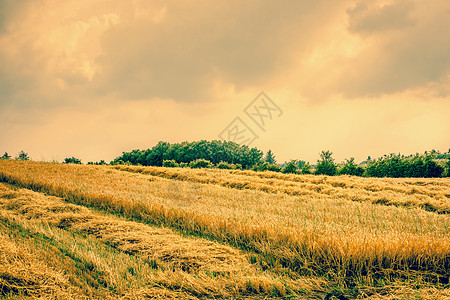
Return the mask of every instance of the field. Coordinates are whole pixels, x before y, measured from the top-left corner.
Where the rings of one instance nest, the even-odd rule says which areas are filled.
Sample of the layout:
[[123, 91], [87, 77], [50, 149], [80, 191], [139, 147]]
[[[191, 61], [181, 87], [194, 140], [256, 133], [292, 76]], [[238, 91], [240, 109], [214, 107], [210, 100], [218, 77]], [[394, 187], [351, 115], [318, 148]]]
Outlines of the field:
[[9, 160], [0, 160], [0, 295], [7, 299], [41, 298], [62, 299], [280, 299], [450, 299], [450, 179], [392, 179], [343, 176], [286, 175], [281, 173], [226, 170], [122, 166], [92, 166]]

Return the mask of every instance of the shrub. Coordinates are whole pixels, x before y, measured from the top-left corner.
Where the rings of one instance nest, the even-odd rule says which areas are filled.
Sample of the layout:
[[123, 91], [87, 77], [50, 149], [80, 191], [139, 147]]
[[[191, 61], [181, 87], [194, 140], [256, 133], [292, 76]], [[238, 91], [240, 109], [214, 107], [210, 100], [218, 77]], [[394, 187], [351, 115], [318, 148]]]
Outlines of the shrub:
[[445, 164], [446, 172], [446, 176], [449, 177], [450, 177], [450, 156], [449, 156], [446, 161]]
[[71, 163], [76, 164], [80, 164], [82, 163], [80, 159], [73, 157], [69, 158], [65, 158], [65, 159], [63, 163], [67, 164]]
[[234, 169], [235, 167], [235, 166], [226, 162], [222, 162], [224, 161], [220, 162], [217, 166], [217, 168], [222, 169]]
[[235, 169], [242, 170], [242, 165], [238, 163], [236, 163], [235, 165], [234, 163]]
[[332, 156], [332, 152], [330, 151], [322, 151], [320, 155], [320, 158], [316, 167], [315, 174], [320, 175], [327, 175], [332, 176], [336, 175], [337, 171], [337, 167]]
[[356, 160], [353, 157], [349, 159], [346, 159], [346, 161], [339, 171], [338, 174], [341, 175], [345, 175], [362, 176], [364, 172], [364, 169], [356, 164], [354, 161]]
[[292, 160], [293, 161], [288, 162], [282, 170], [281, 172], [286, 174], [287, 173], [297, 173], [298, 167], [296, 161]]
[[164, 160], [162, 166], [165, 167], [179, 167], [179, 164], [174, 160]]
[[[107, 165], [107, 163], [103, 160], [99, 161], [101, 162], [91, 162], [93, 161], [87, 162], [87, 165]], [[113, 162], [112, 161], [111, 165], [117, 164], [117, 161]], [[129, 165], [129, 163], [127, 162], [124, 163], [127, 165]]]
[[366, 175], [372, 177], [392, 177], [396, 178], [403, 177], [424, 177], [429, 178], [436, 177], [440, 177], [444, 174], [445, 168], [441, 166], [435, 161], [434, 161], [432, 156], [426, 153], [423, 155], [416, 154], [413, 158], [406, 158], [399, 155], [391, 154], [370, 162], [366, 169]]
[[275, 164], [269, 164], [267, 167], [267, 169], [268, 171], [279, 172], [281, 171], [281, 167]]
[[312, 170], [311, 165], [308, 164], [310, 163], [306, 163], [302, 168], [300, 172], [302, 174], [310, 174], [312, 173], [311, 168]]
[[0, 156], [0, 159], [10, 159], [11, 157], [6, 151], [1, 158]]
[[198, 159], [189, 163], [189, 167], [192, 168], [211, 168], [213, 166], [209, 160], [202, 159]]
[[181, 163], [178, 163], [178, 166], [182, 168], [188, 167], [188, 163], [183, 162], [179, 162]]
[[20, 151], [17, 157], [18, 160], [28, 160], [30, 159], [27, 153], [22, 150], [23, 151]]
[[266, 171], [268, 166], [270, 165], [266, 162], [262, 162], [257, 164], [256, 164], [252, 166], [252, 170], [255, 171]]

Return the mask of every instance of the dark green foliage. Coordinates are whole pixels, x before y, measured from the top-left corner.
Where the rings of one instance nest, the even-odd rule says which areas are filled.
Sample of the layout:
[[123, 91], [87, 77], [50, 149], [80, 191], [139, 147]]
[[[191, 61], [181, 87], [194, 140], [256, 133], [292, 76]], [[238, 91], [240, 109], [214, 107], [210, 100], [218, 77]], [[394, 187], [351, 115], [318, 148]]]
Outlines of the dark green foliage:
[[450, 154], [445, 162], [446, 174], [447, 177], [450, 177]]
[[260, 163], [253, 165], [252, 170], [255, 171], [266, 171], [269, 165], [267, 162], [260, 162]]
[[11, 157], [6, 151], [1, 158], [0, 156], [0, 159], [10, 159]]
[[164, 160], [162, 166], [165, 167], [177, 167], [179, 166], [177, 162], [174, 160]]
[[71, 163], [76, 164], [80, 164], [82, 163], [80, 159], [73, 157], [69, 158], [65, 158], [65, 159], [63, 163], [67, 164]]
[[271, 150], [269, 150], [266, 155], [264, 159], [264, 161], [271, 165], [275, 165], [276, 164], [276, 160], [275, 156]]
[[298, 169], [301, 169], [308, 163], [302, 160], [297, 160], [296, 163], [297, 161], [297, 165]]
[[322, 151], [320, 155], [320, 159], [319, 159], [316, 167], [315, 174], [320, 175], [326, 175], [333, 176], [337, 174], [337, 166], [332, 157], [332, 152], [327, 150], [328, 151]]
[[282, 170], [281, 172], [286, 174], [289, 173], [297, 173], [298, 169], [297, 161], [293, 160], [289, 161]]
[[30, 159], [27, 153], [22, 150], [23, 151], [20, 151], [17, 157], [18, 160], [30, 160]]
[[[103, 160], [102, 160], [98, 162], [91, 162], [91, 161], [86, 164], [88, 165], [107, 165], [107, 163]], [[119, 162], [115, 161], [114, 161], [110, 163], [112, 165], [119, 164]], [[126, 164], [128, 163], [123, 163], [122, 161], [122, 164]]]
[[433, 159], [434, 154], [430, 154], [426, 152], [423, 156], [418, 154], [412, 157], [406, 157], [394, 154], [386, 155], [384, 157], [371, 161], [366, 168], [365, 175], [371, 177], [391, 177], [395, 178], [406, 177], [422, 177], [426, 178], [439, 177], [443, 175], [445, 169], [435, 161]]
[[[110, 162], [110, 165], [131, 165], [131, 163], [127, 161], [128, 162], [123, 162], [125, 161], [118, 159], [120, 160], [115, 160]], [[90, 164], [95, 164], [92, 162], [88, 162], [87, 164], [89, 165]]]
[[311, 165], [308, 164], [310, 163], [306, 163], [302, 168], [300, 172], [302, 174], [310, 174], [312, 173], [311, 168], [312, 170]]
[[342, 166], [338, 172], [339, 175], [345, 175], [362, 176], [364, 172], [364, 168], [363, 168], [359, 166], [354, 162], [355, 160], [353, 157], [351, 158], [346, 160], [346, 161], [343, 166]]
[[209, 160], [201, 159], [197, 159], [197, 160], [190, 162], [189, 165], [190, 168], [211, 168], [213, 166], [211, 162]]
[[243, 168], [248, 169], [262, 161], [263, 154], [260, 150], [243, 145], [238, 144], [230, 141], [208, 141], [205, 140], [196, 142], [185, 142], [172, 144], [165, 142], [160, 142], [151, 149], [143, 150], [134, 150], [130, 152], [123, 152], [121, 156], [116, 158], [114, 162], [119, 161], [128, 162], [134, 165], [141, 164], [141, 165], [162, 166], [164, 160], [173, 160], [178, 163], [189, 163], [198, 159], [202, 159], [207, 160], [216, 165], [221, 162], [225, 162], [229, 164], [240, 164]]
[[267, 162], [262, 162], [257, 164], [252, 167], [252, 170], [257, 171], [272, 171], [277, 172], [281, 171], [281, 167], [276, 164], [270, 164]]
[[276, 164], [269, 164], [267, 167], [267, 169], [268, 171], [279, 172], [281, 171], [281, 167]]

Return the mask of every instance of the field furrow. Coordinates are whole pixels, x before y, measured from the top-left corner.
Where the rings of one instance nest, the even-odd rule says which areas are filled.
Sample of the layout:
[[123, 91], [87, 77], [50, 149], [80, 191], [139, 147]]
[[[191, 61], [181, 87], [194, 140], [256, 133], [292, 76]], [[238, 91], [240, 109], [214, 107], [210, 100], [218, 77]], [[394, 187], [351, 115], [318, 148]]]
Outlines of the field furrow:
[[261, 191], [274, 194], [282, 193], [294, 196], [323, 197], [337, 199], [346, 199], [359, 202], [370, 202], [376, 204], [411, 207], [417, 207], [429, 211], [440, 213], [450, 213], [450, 179], [414, 179], [366, 178], [347, 176], [337, 176], [291, 175], [272, 172], [261, 172], [234, 170], [199, 169], [181, 168], [171, 168], [128, 166], [115, 166], [112, 168], [124, 171], [143, 174], [167, 179], [217, 185], [241, 190], [245, 189]]
[[[368, 202], [360, 202], [342, 197], [330, 197], [326, 194], [291, 196], [283, 193], [272, 194], [256, 190], [237, 190], [210, 184], [172, 180], [134, 173], [124, 172], [101, 166], [64, 165], [32, 162], [11, 162], [2, 163], [0, 168], [1, 180], [57, 196], [78, 204], [94, 207], [148, 223], [168, 226], [186, 234], [199, 235], [253, 252], [251, 259], [262, 267], [280, 272], [293, 272], [303, 275], [325, 277], [351, 284], [362, 282], [373, 284], [397, 279], [414, 278], [440, 285], [448, 285], [450, 265], [450, 215], [432, 213], [421, 209], [379, 205]], [[446, 186], [449, 180], [441, 180], [440, 184]]]
[[[28, 236], [38, 236], [45, 239], [51, 239], [53, 244], [72, 259], [89, 266], [90, 271], [88, 282], [99, 284], [105, 289], [103, 297], [122, 297], [126, 299], [165, 297], [191, 299], [212, 296], [223, 298], [234, 298], [283, 296], [288, 293], [292, 296], [313, 288], [317, 290], [324, 289], [320, 280], [282, 277], [259, 270], [249, 263], [249, 257], [232, 248], [202, 239], [183, 237], [166, 228], [153, 227], [94, 212], [85, 207], [66, 203], [62, 199], [22, 189], [14, 190], [0, 183], [0, 219], [10, 227], [18, 228]], [[85, 290], [89, 290], [89, 285], [78, 284]], [[88, 243], [83, 239], [89, 236]]]

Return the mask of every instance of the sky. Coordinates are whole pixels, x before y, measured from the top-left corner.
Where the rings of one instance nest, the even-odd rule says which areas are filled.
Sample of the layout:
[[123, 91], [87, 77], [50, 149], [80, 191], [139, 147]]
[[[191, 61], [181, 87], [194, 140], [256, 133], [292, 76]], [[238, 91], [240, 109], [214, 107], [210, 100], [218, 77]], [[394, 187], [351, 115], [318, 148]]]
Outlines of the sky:
[[331, 150], [337, 162], [354, 156], [359, 161], [392, 153], [409, 154], [434, 149], [447, 153], [450, 147], [450, 3], [446, 0], [418, 1], [374, 0], [328, 1], [284, 0], [280, 1], [254, 0], [179, 1], [175, 0], [91, 0], [0, 0], [0, 155], [5, 152], [15, 156], [22, 149], [34, 160], [54, 161], [74, 156], [84, 161], [113, 160], [124, 151], [150, 148], [160, 141], [174, 142], [223, 139], [231, 140], [267, 151], [271, 149], [280, 163], [292, 159], [302, 159], [315, 164], [322, 150]]

